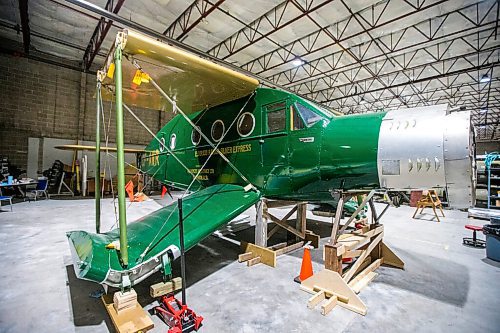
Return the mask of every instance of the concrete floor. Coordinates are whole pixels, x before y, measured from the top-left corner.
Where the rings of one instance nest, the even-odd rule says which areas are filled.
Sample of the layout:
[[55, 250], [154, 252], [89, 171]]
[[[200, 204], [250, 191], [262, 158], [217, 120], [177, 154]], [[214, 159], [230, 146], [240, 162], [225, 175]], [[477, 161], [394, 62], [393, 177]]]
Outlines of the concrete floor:
[[[202, 332], [354, 332], [362, 331], [379, 332], [500, 332], [500, 264], [486, 259], [484, 249], [475, 249], [462, 246], [462, 237], [471, 235], [463, 226], [468, 223], [482, 223], [467, 220], [465, 212], [445, 211], [446, 216], [441, 223], [430, 221], [431, 215], [425, 215], [419, 220], [410, 219], [414, 209], [407, 207], [390, 208], [384, 217], [385, 241], [406, 263], [405, 271], [383, 267], [379, 269], [379, 276], [359, 294], [368, 307], [367, 316], [361, 316], [339, 307], [335, 308], [327, 317], [321, 315], [319, 309], [309, 310], [305, 305], [310, 295], [300, 290], [293, 280], [300, 270], [301, 250], [279, 257], [277, 268], [271, 268], [261, 264], [249, 268], [237, 262], [239, 240], [252, 241], [254, 209], [248, 210], [251, 224], [239, 223], [235, 233], [226, 228], [222, 237], [210, 236], [187, 254], [188, 304], [205, 318]], [[0, 272], [0, 332], [99, 332], [114, 331], [100, 300], [92, 298], [88, 295], [101, 289], [100, 285], [75, 279], [65, 232], [74, 229], [94, 230], [94, 204], [92, 200], [50, 200], [15, 204], [12, 214], [4, 206], [0, 216], [0, 262], [4, 268]], [[156, 209], [165, 204], [165, 199], [129, 204], [128, 215], [130, 221]], [[161, 279], [157, 273], [136, 287], [141, 304], [150, 310], [153, 301], [148, 294], [149, 285]], [[113, 204], [110, 199], [105, 199], [103, 205], [103, 222], [105, 231], [114, 224]], [[325, 222], [311, 221], [308, 226], [326, 240], [330, 231], [330, 219], [321, 219]], [[313, 250], [312, 255], [315, 272], [321, 269], [321, 250]], [[156, 326], [153, 332], [166, 332], [166, 327], [158, 318], [153, 317]], [[279, 232], [275, 241], [277, 243], [286, 237], [285, 232]], [[287, 211], [277, 210], [276, 215], [283, 216]], [[308, 212], [308, 218], [319, 220]]]

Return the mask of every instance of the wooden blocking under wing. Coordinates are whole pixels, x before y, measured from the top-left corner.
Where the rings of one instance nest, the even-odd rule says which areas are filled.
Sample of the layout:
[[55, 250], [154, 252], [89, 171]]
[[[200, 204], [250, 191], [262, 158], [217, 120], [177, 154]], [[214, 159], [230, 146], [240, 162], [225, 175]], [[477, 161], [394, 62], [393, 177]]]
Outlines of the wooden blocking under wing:
[[315, 274], [302, 282], [300, 288], [308, 293], [315, 294], [319, 291], [324, 291], [326, 297], [330, 297], [334, 296], [338, 298], [338, 305], [360, 314], [365, 315], [367, 310], [366, 305], [361, 300], [347, 284], [338, 273], [327, 269], [325, 269]]
[[112, 295], [103, 295], [102, 300], [107, 311], [118, 333], [126, 333], [145, 332], [154, 328], [154, 323], [148, 314], [140, 305], [137, 301], [134, 302], [135, 306], [129, 308], [118, 313], [115, 309]]
[[119, 313], [124, 310], [128, 309], [135, 306], [137, 302], [137, 295], [134, 289], [131, 289], [131, 290], [123, 293], [119, 291], [114, 293], [113, 298], [113, 306], [117, 313]]
[[150, 289], [150, 293], [151, 297], [155, 298], [169, 293], [174, 292], [182, 288], [182, 278], [180, 277], [176, 277], [171, 280], [171, 281], [164, 283], [163, 282], [152, 285], [151, 285]]
[[251, 243], [241, 242], [241, 246], [243, 251], [244, 251], [244, 254], [251, 252], [253, 254], [251, 258], [260, 257], [260, 262], [267, 265], [272, 267], [276, 267], [276, 252], [264, 247], [261, 247]]

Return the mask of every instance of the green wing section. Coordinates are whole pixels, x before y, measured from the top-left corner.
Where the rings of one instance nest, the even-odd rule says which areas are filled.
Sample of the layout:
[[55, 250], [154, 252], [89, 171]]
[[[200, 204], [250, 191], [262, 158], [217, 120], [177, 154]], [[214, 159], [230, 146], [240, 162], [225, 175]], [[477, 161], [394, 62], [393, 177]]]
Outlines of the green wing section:
[[[132, 284], [136, 284], [160, 269], [164, 263], [176, 259], [179, 254], [180, 243], [178, 223], [179, 219], [177, 201], [148, 215], [128, 225], [129, 267], [123, 268], [120, 263], [118, 250], [105, 248], [108, 244], [119, 241], [119, 229], [115, 229], [109, 232], [101, 234], [90, 233], [83, 231], [73, 231], [67, 233], [73, 257], [74, 266], [77, 277], [117, 287], [121, 284], [123, 276], [127, 275]], [[225, 184], [212, 186], [199, 191], [183, 199], [184, 237], [186, 250], [190, 249], [223, 225], [227, 223], [246, 210], [260, 199], [260, 193], [255, 191], [246, 192], [242, 186]]]

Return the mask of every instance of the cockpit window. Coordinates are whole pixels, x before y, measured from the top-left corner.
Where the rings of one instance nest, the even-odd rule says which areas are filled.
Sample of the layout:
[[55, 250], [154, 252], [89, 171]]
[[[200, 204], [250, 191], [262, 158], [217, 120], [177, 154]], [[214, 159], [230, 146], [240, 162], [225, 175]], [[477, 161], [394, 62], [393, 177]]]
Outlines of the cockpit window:
[[296, 102], [295, 104], [294, 102], [294, 109], [296, 109], [301, 116], [304, 121], [306, 126], [309, 127], [313, 125], [324, 118], [317, 114], [315, 112], [304, 106], [303, 105]]
[[298, 130], [306, 128], [306, 127], [296, 108], [292, 106], [290, 108], [292, 121], [291, 119], [291, 121], [293, 130]]

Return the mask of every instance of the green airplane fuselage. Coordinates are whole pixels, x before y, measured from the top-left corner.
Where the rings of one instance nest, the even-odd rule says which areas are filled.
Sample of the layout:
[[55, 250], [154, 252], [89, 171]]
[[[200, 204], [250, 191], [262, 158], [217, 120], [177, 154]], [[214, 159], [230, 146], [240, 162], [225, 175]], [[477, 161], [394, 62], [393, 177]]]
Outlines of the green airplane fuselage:
[[[275, 89], [259, 88], [250, 96], [205, 110], [197, 112], [189, 116], [200, 129], [234, 165], [265, 197], [274, 198], [328, 202], [332, 200], [331, 191], [335, 189], [367, 189], [380, 187], [377, 169], [377, 149], [380, 126], [385, 113], [379, 113], [339, 116], [295, 95]], [[181, 115], [177, 115], [157, 133], [157, 138], [171, 149], [165, 149], [156, 138], [146, 148], [147, 153], [142, 162], [142, 169], [159, 181], [180, 188], [186, 188], [193, 181], [193, 174], [200, 173], [190, 189], [194, 190], [216, 184], [229, 184], [248, 185], [217, 152], [208, 160], [213, 148], [204, 139], [193, 133], [193, 129]], [[218, 143], [222, 130], [222, 121], [225, 137]], [[175, 154], [176, 160], [168, 150]]]

